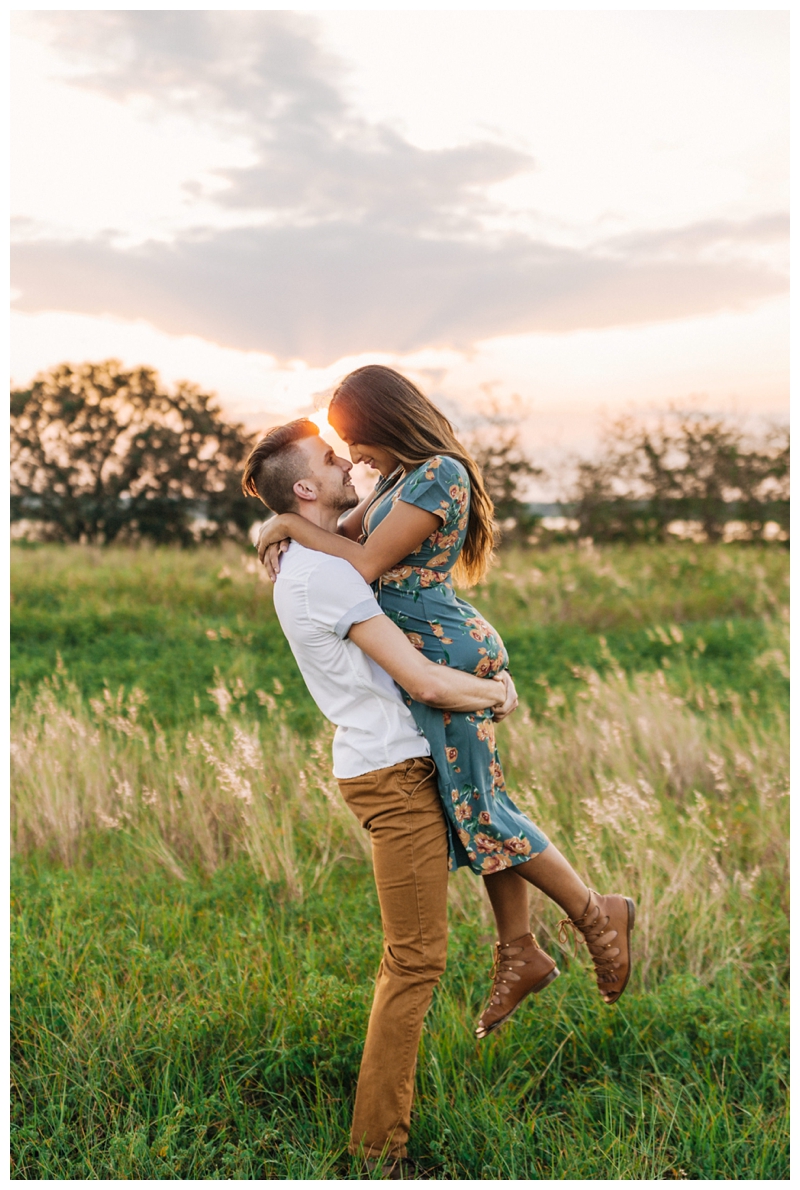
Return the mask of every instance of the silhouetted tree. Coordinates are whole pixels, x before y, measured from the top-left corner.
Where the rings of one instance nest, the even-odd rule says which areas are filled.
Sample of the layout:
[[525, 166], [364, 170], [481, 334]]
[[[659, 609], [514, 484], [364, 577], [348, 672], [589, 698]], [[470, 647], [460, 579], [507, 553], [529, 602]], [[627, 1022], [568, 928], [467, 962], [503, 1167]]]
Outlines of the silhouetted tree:
[[544, 475], [543, 469], [534, 465], [524, 452], [520, 441], [519, 418], [496, 411], [485, 416], [480, 427], [465, 435], [463, 440], [480, 467], [487, 490], [495, 506], [495, 516], [504, 538], [525, 542], [541, 518], [530, 511], [524, 490], [527, 481]]
[[45, 524], [45, 535], [56, 540], [102, 542], [147, 538], [156, 542], [186, 543], [243, 535], [259, 514], [258, 502], [241, 495], [241, 469], [252, 440], [243, 427], [225, 422], [212, 396], [183, 381], [170, 394], [161, 385], [157, 372], [143, 366], [126, 371], [116, 359], [100, 363], [64, 364], [37, 376], [30, 388], [11, 392], [11, 519], [28, 518]]
[[599, 540], [665, 540], [669, 524], [675, 520], [698, 522], [708, 541], [722, 540], [727, 521], [744, 521], [746, 535], [757, 539], [769, 520], [789, 529], [789, 430], [773, 429], [759, 442], [749, 441], [739, 425], [701, 413], [685, 413], [659, 422], [654, 428], [642, 427], [627, 416], [614, 421], [605, 432], [600, 460], [579, 462], [572, 497], [580, 534]]

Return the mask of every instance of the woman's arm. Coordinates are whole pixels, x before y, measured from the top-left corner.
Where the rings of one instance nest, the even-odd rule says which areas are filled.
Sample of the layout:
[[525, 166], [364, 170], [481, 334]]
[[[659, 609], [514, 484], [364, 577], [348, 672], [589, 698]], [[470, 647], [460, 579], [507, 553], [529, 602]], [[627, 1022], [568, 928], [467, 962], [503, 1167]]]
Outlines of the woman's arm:
[[[274, 517], [262, 524], [256, 546], [261, 561], [273, 582], [280, 567], [280, 555], [287, 550], [290, 544], [289, 537], [277, 542], [269, 536], [269, 527]], [[366, 497], [339, 522], [336, 533], [355, 541], [361, 536], [363, 515], [372, 498], [371, 494]]]
[[349, 561], [367, 582], [372, 582], [417, 549], [443, 523], [439, 516], [413, 505], [399, 501], [363, 545], [337, 533], [332, 533], [320, 528], [296, 513], [280, 514], [267, 523], [262, 530], [258, 547], [260, 559], [267, 569], [270, 578], [275, 581], [277, 575], [267, 554], [269, 546], [288, 537], [309, 548]]

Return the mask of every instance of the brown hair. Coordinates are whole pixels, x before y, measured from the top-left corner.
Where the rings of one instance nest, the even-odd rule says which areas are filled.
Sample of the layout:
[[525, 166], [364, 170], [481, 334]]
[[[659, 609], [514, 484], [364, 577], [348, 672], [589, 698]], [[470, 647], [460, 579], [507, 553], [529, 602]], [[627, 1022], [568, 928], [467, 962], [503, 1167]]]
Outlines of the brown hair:
[[467, 534], [456, 571], [457, 577], [472, 585], [484, 576], [491, 561], [496, 538], [493, 504], [485, 488], [479, 467], [471, 455], [457, 439], [451, 423], [412, 382], [391, 368], [380, 365], [368, 365], [349, 373], [335, 390], [328, 412], [330, 424], [344, 437], [363, 444], [383, 447], [401, 462], [408, 471], [418, 467], [434, 455], [445, 455], [461, 462], [468, 472], [471, 488]]
[[315, 423], [305, 418], [301, 418], [286, 424], [270, 429], [252, 450], [246, 462], [242, 480], [242, 490], [247, 495], [257, 496], [268, 508], [279, 514], [296, 510], [297, 502], [293, 487], [298, 480], [307, 477], [308, 468], [296, 444], [303, 439], [319, 434], [319, 429]]

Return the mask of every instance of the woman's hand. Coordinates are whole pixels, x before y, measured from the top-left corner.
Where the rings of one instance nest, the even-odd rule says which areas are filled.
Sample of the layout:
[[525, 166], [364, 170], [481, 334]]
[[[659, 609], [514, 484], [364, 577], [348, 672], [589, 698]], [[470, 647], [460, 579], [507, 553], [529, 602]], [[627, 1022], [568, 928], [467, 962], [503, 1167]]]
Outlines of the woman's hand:
[[274, 583], [277, 578], [280, 567], [280, 555], [288, 550], [291, 540], [286, 527], [280, 524], [282, 518], [276, 515], [262, 525], [256, 546], [260, 562], [264, 565], [270, 580]]
[[506, 701], [500, 706], [494, 708], [493, 714], [495, 721], [500, 721], [512, 713], [517, 709], [519, 701], [513, 681], [508, 671], [504, 671], [497, 675], [497, 680], [501, 681], [506, 687]]
[[283, 515], [276, 515], [262, 524], [256, 546], [260, 562], [264, 563], [265, 555], [268, 547], [281, 541], [290, 539], [291, 533], [284, 522]]
[[278, 576], [280, 568], [280, 560], [281, 554], [287, 551], [291, 543], [291, 539], [283, 539], [278, 542], [273, 543], [267, 546], [261, 560], [264, 567], [270, 580], [274, 583]]

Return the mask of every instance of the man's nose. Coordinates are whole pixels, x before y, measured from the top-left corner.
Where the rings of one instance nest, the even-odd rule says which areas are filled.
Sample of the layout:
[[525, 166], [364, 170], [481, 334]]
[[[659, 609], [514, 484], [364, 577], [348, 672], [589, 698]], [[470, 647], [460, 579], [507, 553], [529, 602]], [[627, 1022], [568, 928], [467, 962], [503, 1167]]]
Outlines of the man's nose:
[[352, 462], [339, 456], [336, 456], [336, 461], [338, 466], [346, 472], [348, 473], [352, 470], [353, 464]]

